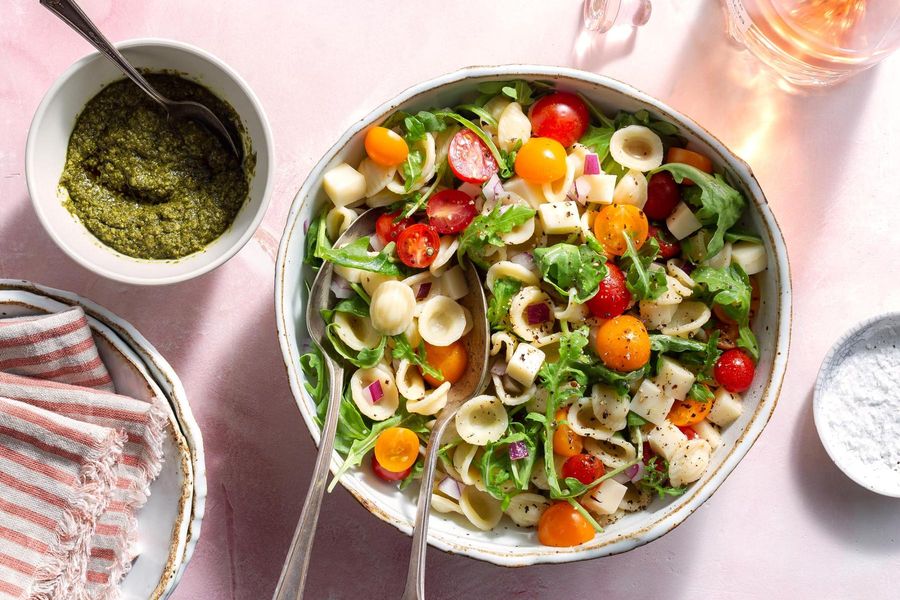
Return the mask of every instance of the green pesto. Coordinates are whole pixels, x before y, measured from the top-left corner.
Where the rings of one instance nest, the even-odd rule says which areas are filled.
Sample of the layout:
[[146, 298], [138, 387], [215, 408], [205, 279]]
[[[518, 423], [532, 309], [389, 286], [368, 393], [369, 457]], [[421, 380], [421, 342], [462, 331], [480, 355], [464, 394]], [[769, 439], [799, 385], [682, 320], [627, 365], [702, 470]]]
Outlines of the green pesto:
[[[67, 193], [66, 206], [100, 241], [123, 254], [142, 259], [177, 259], [201, 250], [228, 229], [246, 200], [255, 163], [255, 155], [248, 150], [243, 166], [211, 131], [190, 119], [168, 120], [165, 112], [129, 80], [121, 80], [106, 86], [88, 102], [79, 116], [69, 141], [67, 157], [60, 183]], [[209, 107], [223, 122], [241, 123], [233, 108], [204, 87], [172, 73], [146, 74], [148, 80], [164, 95], [172, 99], [198, 101]]]

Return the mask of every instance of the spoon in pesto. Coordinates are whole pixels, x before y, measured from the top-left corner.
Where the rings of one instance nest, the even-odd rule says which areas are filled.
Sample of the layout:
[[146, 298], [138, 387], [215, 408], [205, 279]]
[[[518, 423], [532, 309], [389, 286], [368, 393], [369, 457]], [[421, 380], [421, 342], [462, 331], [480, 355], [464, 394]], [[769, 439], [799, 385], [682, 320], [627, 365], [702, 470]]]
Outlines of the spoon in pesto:
[[99, 52], [115, 64], [141, 89], [165, 109], [170, 119], [191, 119], [201, 123], [217, 135], [240, 161], [243, 161], [243, 143], [237, 131], [224, 123], [207, 107], [197, 102], [189, 101], [174, 101], [161, 94], [134, 68], [86, 15], [74, 0], [40, 0], [40, 4], [49, 10], [89, 41]]

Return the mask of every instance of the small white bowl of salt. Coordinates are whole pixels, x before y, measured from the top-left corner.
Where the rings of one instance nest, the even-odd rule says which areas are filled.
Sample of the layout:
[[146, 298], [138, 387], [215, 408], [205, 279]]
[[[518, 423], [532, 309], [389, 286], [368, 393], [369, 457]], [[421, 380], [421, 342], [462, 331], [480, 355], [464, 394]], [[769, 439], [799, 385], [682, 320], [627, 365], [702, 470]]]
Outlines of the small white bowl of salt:
[[900, 497], [900, 313], [887, 313], [862, 322], [843, 335], [832, 347], [823, 361], [816, 381], [814, 397], [814, 419], [819, 436], [828, 455], [847, 476], [866, 489], [886, 496]]

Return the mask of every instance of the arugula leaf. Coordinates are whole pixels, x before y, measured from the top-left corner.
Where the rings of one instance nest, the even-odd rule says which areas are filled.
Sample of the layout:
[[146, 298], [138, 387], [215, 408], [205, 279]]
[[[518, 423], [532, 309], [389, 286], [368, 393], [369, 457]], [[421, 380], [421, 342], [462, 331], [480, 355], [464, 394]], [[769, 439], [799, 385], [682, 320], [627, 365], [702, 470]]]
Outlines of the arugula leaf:
[[403, 121], [406, 132], [404, 137], [408, 144], [412, 144], [425, 139], [425, 134], [443, 131], [446, 127], [446, 123], [432, 112], [424, 111], [420, 111], [415, 115], [408, 115], [404, 116]]
[[749, 278], [738, 264], [732, 264], [724, 268], [701, 267], [693, 271], [691, 276], [698, 283], [703, 284], [709, 293], [713, 303], [721, 306], [725, 313], [739, 325], [739, 331], [738, 346], [748, 351], [754, 360], [758, 360], [759, 350], [756, 338], [749, 326], [749, 317], [752, 289]]
[[420, 457], [414, 464], [409, 474], [400, 482], [399, 487], [401, 491], [406, 489], [415, 479], [421, 478], [421, 475], [424, 470], [424, 459]]
[[648, 462], [645, 467], [643, 477], [636, 483], [639, 487], [648, 491], [657, 493], [661, 499], [667, 495], [676, 496], [683, 494], [688, 488], [684, 486], [680, 487], [673, 487], [665, 485], [669, 477], [668, 473], [669, 469], [669, 462], [663, 459], [663, 470], [658, 470], [657, 467], [658, 456], [653, 456]]
[[325, 228], [325, 216], [328, 211], [323, 211], [322, 216], [311, 222], [306, 234], [304, 254], [304, 263], [310, 266], [313, 272], [317, 272], [321, 266], [322, 260], [318, 254], [318, 250], [319, 230]]
[[705, 403], [713, 399], [714, 395], [707, 386], [700, 383], [696, 382], [692, 384], [687, 396], [694, 401]]
[[605, 159], [608, 153], [611, 138], [615, 130], [613, 126], [590, 126], [586, 132], [579, 141], [583, 145], [589, 147], [592, 151], [596, 153], [601, 161]]
[[477, 91], [482, 94], [493, 96], [501, 93], [511, 99], [520, 103], [523, 107], [528, 106], [534, 102], [534, 93], [530, 85], [523, 80], [517, 80], [513, 81], [501, 81], [487, 82], [477, 85]]
[[404, 190], [408, 193], [421, 176], [424, 162], [424, 153], [422, 149], [415, 147], [411, 147], [408, 153], [406, 161], [401, 164], [400, 170], [404, 180]]
[[407, 359], [411, 363], [420, 367], [423, 373], [439, 381], [443, 381], [444, 377], [441, 371], [428, 363], [426, 357], [424, 342], [422, 342], [417, 350], [414, 350], [405, 334], [403, 333], [393, 336], [394, 347], [392, 353], [393, 358], [398, 360]]
[[332, 309], [321, 309], [320, 311], [325, 321], [331, 321], [333, 317], [334, 313], [340, 312], [352, 314], [359, 317], [365, 318], [369, 318], [369, 305], [360, 295], [355, 295], [349, 298], [340, 300]]
[[333, 248], [327, 237], [324, 224], [325, 214], [322, 214], [317, 232], [317, 243], [315, 255], [320, 258], [341, 266], [390, 275], [400, 276], [404, 274], [396, 263], [393, 257], [394, 241], [388, 244], [378, 253], [369, 251], [369, 236], [364, 236], [340, 248]]
[[645, 299], [651, 300], [660, 297], [667, 289], [667, 283], [665, 272], [661, 269], [651, 269], [650, 265], [659, 254], [659, 246], [655, 237], [649, 237], [639, 251], [635, 249], [634, 243], [628, 235], [623, 233], [627, 248], [620, 260], [620, 266], [626, 274], [626, 286], [637, 301]]
[[[479, 463], [486, 491], [496, 498], [502, 501], [501, 508], [505, 510], [513, 496], [528, 489], [532, 472], [537, 456], [537, 440], [542, 428], [542, 424], [532, 421], [525, 423], [515, 421], [510, 423], [507, 434], [496, 442], [487, 445]], [[523, 443], [528, 453], [526, 457], [513, 461], [509, 455], [509, 445], [517, 442]]]
[[637, 427], [642, 427], [650, 422], [648, 421], [633, 411], [629, 411], [626, 416], [626, 423], [628, 428]]
[[601, 382], [611, 386], [615, 388], [618, 395], [621, 396], [628, 394], [630, 386], [634, 382], [644, 378], [648, 375], [649, 369], [649, 364], [633, 371], [625, 372], [621, 372], [615, 371], [596, 361], [590, 361], [580, 367], [590, 383]]
[[701, 206], [695, 215], [700, 222], [706, 225], [715, 224], [716, 229], [707, 247], [707, 257], [715, 256], [724, 246], [724, 233], [738, 222], [746, 206], [746, 202], [742, 194], [728, 184], [720, 174], [710, 175], [692, 166], [680, 163], [667, 163], [653, 170], [650, 174], [665, 170], [670, 172], [679, 184], [687, 177], [695, 184], [700, 191], [699, 202]]
[[336, 334], [337, 324], [333, 322], [327, 325], [325, 329], [326, 336], [334, 349], [337, 353], [352, 364], [360, 368], [371, 368], [380, 361], [383, 355], [387, 340], [386, 336], [382, 336], [381, 340], [375, 348], [367, 348], [356, 352], [352, 349]]
[[695, 340], [660, 334], [650, 334], [651, 350], [662, 353], [669, 352], [686, 352], [690, 351], [701, 352], [705, 352], [707, 348], [707, 344]]
[[469, 112], [475, 115], [484, 123], [496, 128], [499, 122], [486, 110], [481, 106], [474, 104], [461, 104], [454, 109], [458, 112]]
[[505, 244], [499, 235], [512, 231], [516, 227], [534, 217], [535, 211], [527, 206], [517, 205], [502, 208], [498, 203], [491, 212], [487, 214], [476, 216], [459, 237], [458, 257], [466, 255], [477, 265], [485, 269], [489, 266], [485, 259], [486, 246], [495, 246], [500, 247]]
[[753, 243], [762, 244], [762, 238], [758, 235], [735, 228], [732, 228], [724, 234], [725, 241], [734, 243], [735, 242], [744, 241]]
[[575, 289], [575, 300], [583, 304], [597, 293], [599, 284], [606, 275], [605, 257], [586, 245], [578, 246], [565, 243], [559, 243], [552, 246], [535, 248], [532, 254], [544, 280], [564, 296], [568, 296], [571, 288]]
[[621, 110], [615, 118], [615, 125], [617, 130], [632, 125], [641, 125], [649, 128], [663, 138], [677, 136], [678, 130], [675, 125], [666, 121], [653, 118], [647, 110], [642, 109], [630, 114]]
[[492, 293], [488, 303], [487, 318], [493, 330], [497, 330], [504, 329], [509, 311], [511, 300], [522, 288], [522, 281], [507, 277], [502, 277], [495, 281]]
[[324, 362], [321, 352], [316, 345], [312, 350], [300, 356], [299, 363], [304, 376], [304, 387], [312, 400], [316, 409], [317, 420], [320, 425], [325, 415], [327, 408], [328, 392], [326, 383], [327, 381]]

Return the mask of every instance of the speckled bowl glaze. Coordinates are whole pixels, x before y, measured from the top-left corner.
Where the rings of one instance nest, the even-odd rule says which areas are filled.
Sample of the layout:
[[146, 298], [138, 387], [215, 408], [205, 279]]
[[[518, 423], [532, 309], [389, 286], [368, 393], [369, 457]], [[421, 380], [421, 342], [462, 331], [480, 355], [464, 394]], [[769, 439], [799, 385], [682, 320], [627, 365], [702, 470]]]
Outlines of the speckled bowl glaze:
[[267, 209], [274, 172], [274, 149], [271, 131], [261, 103], [240, 75], [218, 58], [196, 47], [178, 41], [158, 39], [139, 39], [117, 44], [123, 55], [139, 69], [176, 71], [208, 88], [232, 106], [240, 117], [246, 138], [256, 155], [256, 166], [247, 199], [232, 224], [223, 234], [200, 251], [176, 260], [142, 260], [124, 255], [101, 243], [63, 205], [58, 195], [59, 181], [66, 158], [69, 139], [77, 118], [87, 102], [106, 85], [125, 77], [114, 64], [95, 52], [77, 61], [57, 79], [45, 95], [33, 118], [28, 135], [25, 156], [26, 180], [34, 209], [45, 230], [59, 247], [81, 265], [102, 276], [131, 284], [156, 285], [175, 283], [201, 275], [223, 264], [242, 248], [258, 227]]
[[[788, 259], [783, 238], [751, 168], [695, 122], [655, 99], [623, 83], [591, 73], [557, 67], [514, 65], [468, 68], [413, 86], [371, 112], [348, 129], [312, 170], [294, 200], [280, 246], [276, 270], [276, 315], [279, 337], [293, 393], [310, 433], [317, 442], [320, 434], [314, 421], [315, 409], [303, 387], [304, 377], [297, 360], [308, 344], [304, 321], [306, 302], [303, 278], [304, 226], [327, 200], [319, 181], [324, 171], [343, 161], [355, 164], [364, 156], [363, 133], [395, 111], [455, 105], [460, 97], [486, 81], [518, 79], [547, 81], [567, 90], [580, 92], [605, 112], [648, 110], [657, 117], [673, 122], [692, 146], [707, 154], [750, 202], [745, 225], [761, 235], [768, 253], [768, 269], [761, 274], [762, 300], [755, 327], [762, 351], [753, 387], [744, 395], [744, 414], [723, 433], [724, 445], [714, 453], [705, 475], [682, 496], [666, 501], [655, 501], [648, 510], [627, 515], [586, 544], [571, 548], [553, 548], [540, 545], [533, 530], [519, 529], [505, 518], [494, 532], [480, 532], [456, 517], [434, 513], [429, 531], [429, 543], [440, 549], [507, 566], [568, 562], [621, 553], [651, 541], [672, 530], [698, 508], [719, 487], [761, 434], [775, 407], [785, 371], [790, 339], [791, 293]], [[413, 526], [417, 485], [403, 492], [378, 480], [367, 468], [347, 473], [340, 482], [373, 514], [409, 535]], [[340, 458], [334, 454], [332, 468], [339, 466]]]
[[172, 593], [195, 549], [205, 508], [206, 482], [203, 443], [199, 428], [191, 413], [182, 384], [170, 366], [152, 345], [127, 322], [100, 306], [74, 294], [20, 280], [0, 280], [0, 311], [5, 315], [57, 311], [69, 306], [82, 306], [95, 335], [99, 350], [120, 392], [140, 398], [161, 397], [165, 402], [170, 421], [163, 473], [154, 483], [147, 503], [138, 514], [141, 555], [121, 586], [124, 600], [164, 599]]

